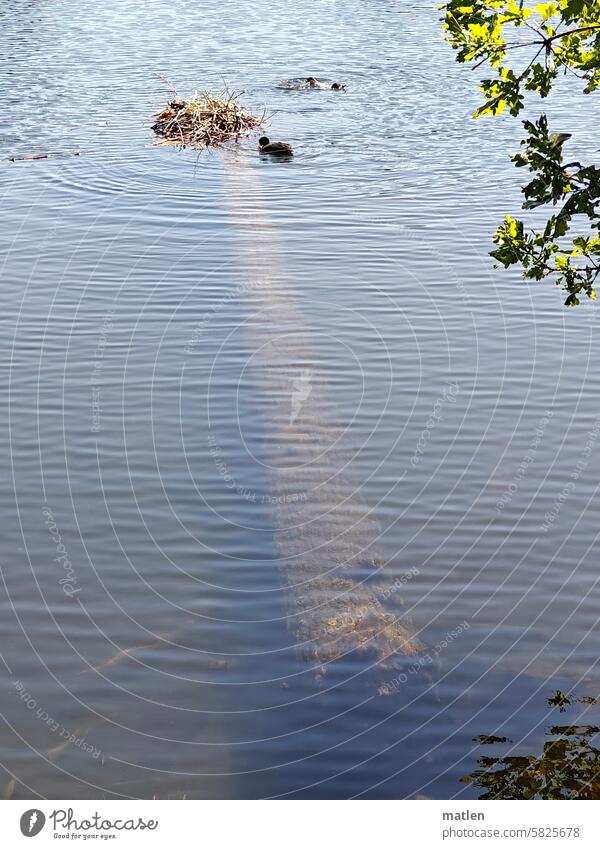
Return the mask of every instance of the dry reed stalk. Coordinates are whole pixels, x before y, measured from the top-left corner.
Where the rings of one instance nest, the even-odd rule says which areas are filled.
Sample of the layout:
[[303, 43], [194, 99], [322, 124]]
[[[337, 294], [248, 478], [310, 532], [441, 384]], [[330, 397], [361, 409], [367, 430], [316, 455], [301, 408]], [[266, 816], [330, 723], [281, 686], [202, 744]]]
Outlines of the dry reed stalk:
[[197, 92], [188, 100], [178, 97], [170, 101], [164, 109], [156, 115], [152, 128], [160, 140], [159, 144], [176, 144], [182, 147], [204, 148], [220, 146], [229, 141], [238, 139], [248, 133], [259, 128], [264, 123], [265, 115], [255, 116], [239, 104], [239, 94], [225, 91], [219, 95], [212, 95], [207, 92]]

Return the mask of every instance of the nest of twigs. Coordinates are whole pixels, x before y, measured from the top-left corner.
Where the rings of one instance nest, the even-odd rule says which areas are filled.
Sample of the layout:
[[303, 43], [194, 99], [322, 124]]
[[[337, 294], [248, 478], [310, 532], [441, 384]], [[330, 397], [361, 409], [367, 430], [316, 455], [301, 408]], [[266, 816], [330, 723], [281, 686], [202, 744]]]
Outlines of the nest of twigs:
[[152, 129], [160, 138], [160, 144], [175, 144], [185, 147], [205, 148], [219, 146], [231, 140], [237, 140], [242, 136], [260, 127], [264, 121], [265, 115], [259, 116], [253, 115], [240, 105], [238, 94], [226, 92], [216, 96], [206, 92], [196, 92], [190, 99], [174, 98], [156, 117]]

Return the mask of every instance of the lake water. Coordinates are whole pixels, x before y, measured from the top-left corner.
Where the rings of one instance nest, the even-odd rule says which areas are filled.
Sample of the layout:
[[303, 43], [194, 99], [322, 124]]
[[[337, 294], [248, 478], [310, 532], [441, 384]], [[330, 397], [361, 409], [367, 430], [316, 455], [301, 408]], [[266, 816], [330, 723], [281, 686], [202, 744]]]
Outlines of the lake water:
[[[597, 560], [600, 407], [596, 347], [597, 307], [565, 310], [556, 286], [524, 284], [516, 273], [493, 270], [489, 237], [505, 211], [518, 211], [521, 177], [506, 158], [521, 136], [517, 120], [471, 121], [477, 98], [475, 75], [457, 64], [441, 37], [435, 4], [370, 0], [232, 3], [150, 0], [138, 3], [5, 0], [0, 15], [2, 250], [1, 322], [3, 515], [0, 598], [2, 793], [11, 798], [473, 797], [476, 792], [458, 780], [476, 766], [478, 734], [506, 734], [517, 753], [541, 746], [548, 721], [545, 699], [556, 689], [598, 695]], [[292, 142], [297, 155], [289, 162], [266, 161], [249, 138], [236, 149], [206, 154], [154, 146], [149, 125], [174, 88], [183, 94], [227, 85], [252, 109], [267, 107], [269, 135]], [[563, 79], [550, 111], [557, 129], [578, 131], [572, 147], [584, 156], [597, 147], [598, 102]], [[309, 74], [345, 81], [348, 92], [283, 90], [280, 80]], [[10, 163], [10, 154], [59, 153], [52, 159]]]

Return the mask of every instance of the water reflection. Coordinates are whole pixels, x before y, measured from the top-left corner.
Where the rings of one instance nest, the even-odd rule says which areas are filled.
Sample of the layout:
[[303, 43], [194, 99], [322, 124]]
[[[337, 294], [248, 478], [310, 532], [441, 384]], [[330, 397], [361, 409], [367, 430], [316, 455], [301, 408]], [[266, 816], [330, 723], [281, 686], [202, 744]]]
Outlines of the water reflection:
[[[548, 732], [549, 739], [543, 746], [542, 754], [536, 755], [512, 754], [501, 757], [483, 756], [478, 759], [479, 769], [462, 779], [482, 790], [480, 799], [542, 799], [549, 800], [560, 799], [583, 800], [600, 799], [600, 751], [595, 744], [600, 734], [600, 726], [579, 724], [553, 725]], [[556, 695], [548, 700], [549, 706], [557, 706], [562, 714], [578, 703], [597, 706], [598, 702], [594, 697], [567, 696], [558, 690]], [[508, 738], [494, 735], [481, 735], [474, 740], [483, 745], [497, 746], [512, 743]]]

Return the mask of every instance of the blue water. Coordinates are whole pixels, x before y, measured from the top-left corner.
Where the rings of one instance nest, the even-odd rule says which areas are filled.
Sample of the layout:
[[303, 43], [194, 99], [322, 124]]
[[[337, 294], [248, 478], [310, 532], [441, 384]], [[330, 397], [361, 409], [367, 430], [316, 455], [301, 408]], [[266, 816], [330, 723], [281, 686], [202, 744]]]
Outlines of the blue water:
[[[519, 145], [520, 126], [511, 119], [471, 121], [477, 98], [475, 80], [442, 41], [435, 5], [364, 0], [235, 4], [153, 0], [133, 4], [6, 0], [0, 13], [2, 252], [1, 321], [3, 522], [0, 610], [0, 744], [3, 794], [16, 798], [468, 797], [475, 792], [458, 780], [476, 766], [475, 734], [506, 734], [523, 753], [541, 744], [549, 718], [543, 701], [557, 689], [598, 692], [597, 520], [599, 387], [594, 338], [598, 312], [591, 303], [568, 311], [554, 286], [524, 284], [516, 273], [493, 270], [489, 237], [505, 211], [518, 211], [520, 179], [506, 156]], [[228, 85], [254, 110], [268, 109], [268, 135], [294, 144], [295, 159], [277, 163], [258, 156], [253, 136], [234, 149], [202, 154], [156, 146], [149, 125], [174, 88], [183, 94]], [[343, 566], [357, 592], [383, 600], [414, 640], [416, 654], [398, 652], [392, 669], [360, 649], [317, 658], [325, 636], [301, 610], [322, 561], [321, 609], [352, 610], [357, 598], [333, 580]], [[585, 156], [597, 145], [598, 98], [578, 99], [574, 82], [564, 79], [549, 112], [558, 129], [577, 130], [573, 148]], [[347, 92], [284, 90], [280, 80], [309, 74], [345, 81]], [[10, 163], [8, 156], [52, 151], [50, 159]], [[300, 507], [276, 496], [291, 489], [297, 473]]]

